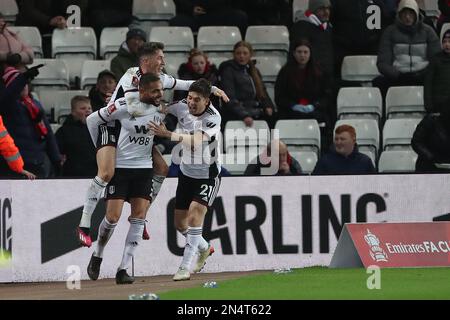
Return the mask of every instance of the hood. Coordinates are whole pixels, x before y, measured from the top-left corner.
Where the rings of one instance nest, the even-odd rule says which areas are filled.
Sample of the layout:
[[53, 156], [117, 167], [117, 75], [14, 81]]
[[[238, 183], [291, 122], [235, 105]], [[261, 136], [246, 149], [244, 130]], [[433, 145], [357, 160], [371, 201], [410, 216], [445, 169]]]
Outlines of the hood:
[[407, 8], [411, 9], [416, 13], [416, 17], [417, 17], [415, 25], [417, 25], [420, 20], [421, 22], [422, 18], [420, 12], [419, 7], [416, 1], [414, 0], [403, 0], [399, 3], [396, 16], [396, 20], [399, 21], [400, 21], [399, 17], [399, 13], [404, 9]]

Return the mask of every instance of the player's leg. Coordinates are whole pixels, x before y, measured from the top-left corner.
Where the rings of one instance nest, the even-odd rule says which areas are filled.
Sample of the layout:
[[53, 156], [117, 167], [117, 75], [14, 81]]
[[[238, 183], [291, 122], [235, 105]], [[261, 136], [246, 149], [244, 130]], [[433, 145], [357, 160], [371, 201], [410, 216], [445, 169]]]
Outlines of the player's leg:
[[90, 236], [91, 217], [96, 207], [98, 202], [102, 195], [106, 186], [111, 180], [114, 174], [116, 151], [116, 144], [115, 129], [102, 124], [99, 131], [98, 149], [96, 154], [98, 170], [97, 176], [92, 180], [86, 194], [82, 215], [77, 232], [79, 241], [82, 246], [90, 247], [92, 243]]
[[129, 219], [130, 224], [128, 233], [126, 239], [121, 262], [116, 275], [116, 284], [130, 284], [134, 282], [134, 278], [128, 275], [126, 271], [129, 266], [142, 237], [145, 223], [145, 219], [149, 205], [152, 188], [152, 181], [153, 173], [151, 169], [134, 169], [130, 171], [129, 179], [131, 181], [129, 190], [127, 195], [130, 200], [131, 210], [131, 215]]
[[98, 239], [95, 250], [91, 257], [87, 270], [90, 279], [95, 280], [98, 278], [100, 270], [101, 263], [103, 258], [103, 253], [106, 246], [114, 231], [121, 214], [124, 202], [124, 199], [111, 199], [107, 201], [107, 210], [106, 214], [99, 227], [98, 235]]

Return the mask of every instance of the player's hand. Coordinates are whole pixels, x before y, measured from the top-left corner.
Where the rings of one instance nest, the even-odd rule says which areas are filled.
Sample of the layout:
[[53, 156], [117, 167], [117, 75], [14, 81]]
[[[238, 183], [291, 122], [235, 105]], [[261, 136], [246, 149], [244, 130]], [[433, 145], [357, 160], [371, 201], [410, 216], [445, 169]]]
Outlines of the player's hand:
[[219, 97], [223, 99], [222, 100], [226, 103], [227, 103], [231, 100], [229, 98], [224, 91], [218, 88], [217, 88], [214, 93], [214, 95]]
[[170, 138], [171, 134], [171, 132], [167, 130], [167, 129], [163, 122], [159, 124], [155, 122], [151, 121], [150, 121], [147, 126], [149, 128], [153, 135], [165, 138]]
[[32, 173], [28, 171], [23, 169], [21, 173], [23, 175], [29, 179], [30, 180], [34, 180], [36, 177], [37, 176]]

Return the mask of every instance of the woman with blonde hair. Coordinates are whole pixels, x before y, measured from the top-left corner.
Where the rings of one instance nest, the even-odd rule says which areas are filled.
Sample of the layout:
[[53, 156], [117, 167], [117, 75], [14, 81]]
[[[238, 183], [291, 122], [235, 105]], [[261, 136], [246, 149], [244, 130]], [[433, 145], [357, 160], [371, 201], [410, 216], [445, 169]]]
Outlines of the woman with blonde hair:
[[254, 120], [266, 120], [272, 128], [274, 123], [273, 116], [274, 105], [268, 94], [260, 73], [252, 59], [253, 51], [251, 44], [245, 41], [240, 41], [234, 45], [233, 55], [233, 59], [224, 62], [220, 65], [219, 72], [221, 79], [221, 86], [230, 99], [224, 109], [227, 120], [243, 120], [248, 127], [252, 126]]

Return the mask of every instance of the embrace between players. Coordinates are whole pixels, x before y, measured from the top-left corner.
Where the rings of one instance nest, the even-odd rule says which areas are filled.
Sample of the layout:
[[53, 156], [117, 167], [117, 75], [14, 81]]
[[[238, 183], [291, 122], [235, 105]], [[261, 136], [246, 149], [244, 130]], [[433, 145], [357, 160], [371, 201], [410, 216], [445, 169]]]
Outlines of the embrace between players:
[[[92, 138], [97, 147], [97, 157], [98, 171], [97, 176], [92, 180], [87, 192], [81, 220], [76, 233], [81, 246], [91, 247], [92, 243], [90, 236], [90, 226], [92, 214], [105, 189], [107, 203], [106, 214], [99, 227], [98, 240], [87, 269], [89, 277], [94, 281], [98, 278], [103, 257], [103, 252], [120, 218], [124, 202], [128, 201], [131, 206], [130, 224], [121, 261], [116, 274], [116, 284], [132, 284], [135, 279], [126, 272], [141, 240], [150, 239], [145, 226], [147, 212], [152, 201], [154, 201], [168, 172], [168, 167], [158, 149], [153, 146], [153, 137], [157, 136], [181, 142], [183, 151], [176, 195], [175, 228], [187, 238], [182, 263], [172, 280], [190, 280], [191, 261], [196, 258], [195, 265], [192, 271], [197, 272], [202, 269], [207, 259], [215, 250], [202, 236], [202, 225], [208, 207], [213, 203], [220, 185], [220, 168], [217, 141], [220, 132], [221, 118], [219, 113], [210, 102], [209, 97], [212, 92], [227, 102], [228, 98], [224, 92], [203, 79], [194, 82], [176, 79], [162, 72], [164, 64], [163, 43], [150, 42], [144, 44], [139, 53], [139, 67], [129, 69], [120, 80], [107, 106], [90, 115], [86, 121]], [[188, 98], [163, 108], [161, 101], [165, 89], [187, 90]], [[163, 122], [166, 113], [170, 113], [177, 117], [183, 133], [168, 132]]]

